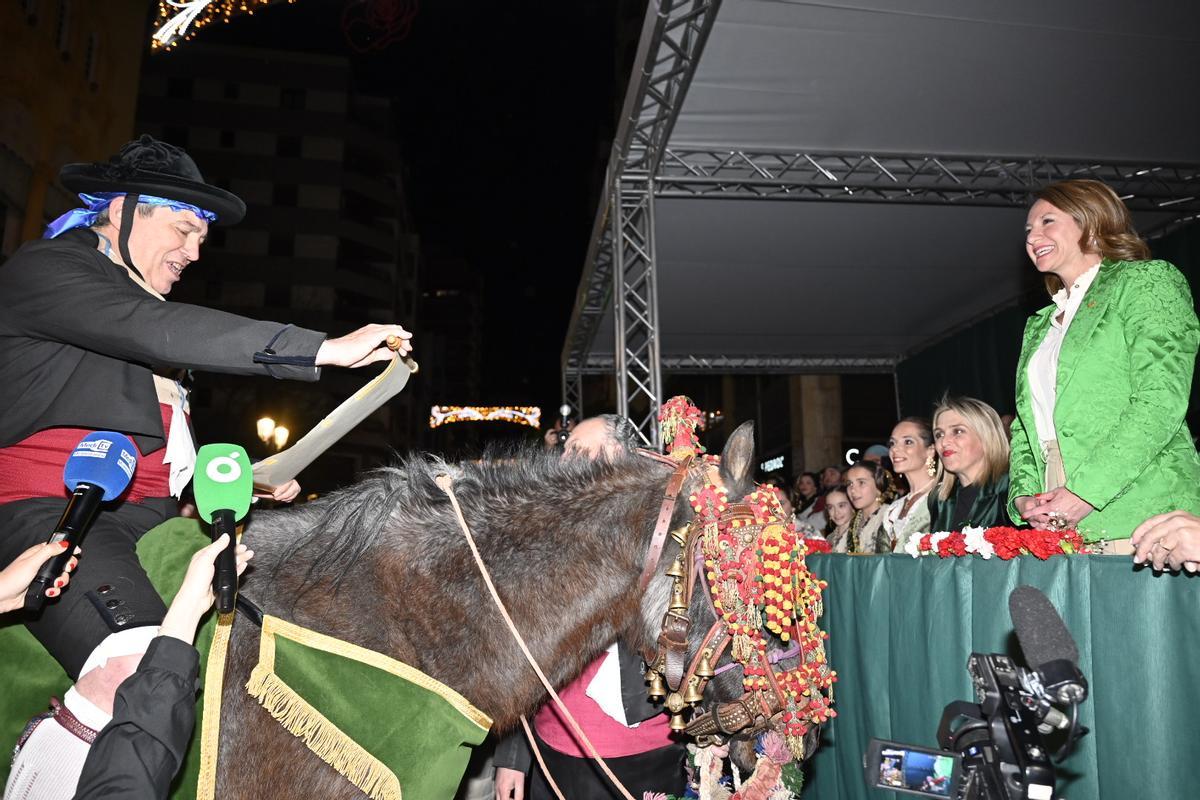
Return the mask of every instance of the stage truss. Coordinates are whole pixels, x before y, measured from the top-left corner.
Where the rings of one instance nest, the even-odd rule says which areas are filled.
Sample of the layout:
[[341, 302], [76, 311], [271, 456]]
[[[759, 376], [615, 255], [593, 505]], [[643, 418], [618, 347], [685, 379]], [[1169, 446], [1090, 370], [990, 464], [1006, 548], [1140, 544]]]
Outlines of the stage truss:
[[[1026, 207], [1032, 190], [1045, 183], [1070, 178], [1094, 178], [1111, 184], [1133, 210], [1177, 215], [1142, 233], [1154, 239], [1200, 219], [1200, 165], [1070, 160], [1030, 157], [821, 152], [754, 152], [741, 150], [666, 147], [719, 8], [720, 1], [685, 0], [649, 6], [609, 166], [605, 194], [599, 209], [562, 355], [563, 401], [583, 413], [582, 377], [586, 374], [615, 374], [619, 413], [629, 416], [647, 443], [657, 447], [657, 410], [662, 398], [661, 373], [709, 373], [894, 372], [900, 355], [874, 358], [693, 355], [663, 357], [660, 351], [653, 218], [656, 198], [704, 198], [934, 204]], [[611, 301], [615, 315], [614, 357], [591, 353], [596, 334]]]
[[610, 160], [604, 200], [601, 204], [563, 358], [563, 401], [583, 414], [581, 382], [583, 364], [610, 299], [614, 308], [618, 412], [631, 418], [647, 445], [658, 447], [657, 409], [661, 400], [661, 380], [653, 224], [655, 190], [653, 179], [719, 7], [719, 0], [664, 0], [649, 5]]
[[676, 198], [718, 197], [743, 199], [900, 202], [1016, 207], [1027, 206], [1031, 192], [1046, 183], [1073, 178], [1092, 178], [1109, 184], [1133, 210], [1186, 214], [1200, 211], [1200, 165], [1151, 165], [1120, 162], [1066, 161], [1035, 158], [970, 157], [924, 154], [898, 155], [816, 152], [782, 153], [668, 148], [656, 179], [656, 196]]
[[[761, 356], [755, 355], [737, 356], [709, 355], [664, 356], [659, 359], [662, 373], [681, 374], [718, 374], [738, 372], [764, 374], [827, 374], [832, 372], [843, 373], [893, 373], [897, 364], [897, 358], [891, 356], [869, 357], [817, 356]], [[589, 354], [578, 373], [590, 375], [605, 375], [613, 373], [616, 366], [614, 356], [605, 354]]]

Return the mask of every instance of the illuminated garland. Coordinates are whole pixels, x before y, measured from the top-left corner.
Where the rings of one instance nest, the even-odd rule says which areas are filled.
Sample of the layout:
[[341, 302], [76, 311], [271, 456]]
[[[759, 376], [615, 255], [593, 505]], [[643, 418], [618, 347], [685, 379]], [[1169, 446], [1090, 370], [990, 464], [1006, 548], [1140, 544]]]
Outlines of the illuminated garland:
[[[172, 49], [181, 41], [193, 39], [199, 30], [217, 21], [228, 23], [233, 16], [243, 13], [253, 15], [255, 11], [278, 0], [159, 0], [158, 16], [151, 44], [152, 49]], [[297, 0], [285, 0], [289, 4], [294, 4]]]
[[431, 429], [448, 424], [464, 422], [509, 422], [540, 429], [540, 407], [488, 406], [454, 406], [436, 405], [432, 407], [429, 423]]

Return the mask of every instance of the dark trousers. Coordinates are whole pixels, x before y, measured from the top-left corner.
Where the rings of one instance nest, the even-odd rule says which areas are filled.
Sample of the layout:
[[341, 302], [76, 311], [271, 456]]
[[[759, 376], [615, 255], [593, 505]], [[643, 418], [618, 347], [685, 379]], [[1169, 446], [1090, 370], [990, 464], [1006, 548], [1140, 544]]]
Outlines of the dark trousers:
[[[159, 625], [167, 609], [137, 559], [136, 544], [143, 534], [175, 514], [176, 504], [172, 498], [154, 498], [138, 504], [124, 503], [103, 506], [83, 538], [78, 566], [60, 597], [50, 599], [37, 617], [22, 613], [21, 621], [74, 680], [90, 654], [110, 633], [147, 625]], [[23, 551], [48, 539], [66, 506], [66, 499], [34, 498], [0, 505], [0, 565], [7, 565]]]
[[[682, 796], [685, 786], [684, 760], [686, 755], [685, 745], [678, 743], [644, 753], [621, 757], [605, 758], [605, 762], [636, 800], [641, 800], [643, 792], [658, 792]], [[538, 743], [547, 767], [564, 796], [570, 800], [621, 800], [621, 796], [592, 758], [577, 758], [560, 753], [542, 742], [539, 737]], [[550, 800], [555, 797], [535, 760], [531, 770], [529, 800]]]

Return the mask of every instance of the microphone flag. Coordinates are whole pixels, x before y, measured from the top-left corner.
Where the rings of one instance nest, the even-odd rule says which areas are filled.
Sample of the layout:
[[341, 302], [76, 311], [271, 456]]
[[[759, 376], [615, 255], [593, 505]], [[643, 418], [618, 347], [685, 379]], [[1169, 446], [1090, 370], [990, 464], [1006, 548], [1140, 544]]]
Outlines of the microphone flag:
[[245, 449], [234, 444], [208, 444], [199, 449], [193, 479], [193, 489], [198, 511], [202, 520], [211, 524], [211, 536], [215, 541], [223, 534], [229, 534], [229, 543], [216, 559], [213, 587], [219, 613], [233, 612], [237, 590], [236, 557], [236, 523], [245, 517], [251, 504], [253, 493], [252, 465]]

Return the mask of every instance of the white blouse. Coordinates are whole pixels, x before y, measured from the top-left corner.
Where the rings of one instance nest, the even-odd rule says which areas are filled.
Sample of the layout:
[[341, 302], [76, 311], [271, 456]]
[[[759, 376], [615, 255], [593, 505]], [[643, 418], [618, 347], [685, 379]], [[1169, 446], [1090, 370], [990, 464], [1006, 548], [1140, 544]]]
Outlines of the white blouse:
[[[911, 494], [898, 498], [886, 508], [885, 530], [894, 542], [893, 552], [902, 552], [907, 541], [914, 534], [931, 533], [930, 526], [931, 518], [928, 506], [928, 492], [933, 488], [932, 484], [915, 497]], [[907, 514], [903, 516], [905, 503], [911, 500], [912, 502]]]
[[[1056, 402], [1058, 365], [1063, 341], [1072, 321], [1082, 304], [1085, 294], [1098, 273], [1101, 264], [1097, 263], [1081, 275], [1072, 286], [1069, 295], [1065, 288], [1054, 294], [1052, 300], [1057, 308], [1051, 319], [1051, 326], [1041, 344], [1028, 362], [1027, 373], [1036, 432], [1040, 441], [1045, 442], [1056, 440], [1057, 436], [1054, 424], [1054, 410]], [[1061, 312], [1062, 322], [1057, 321]]]

